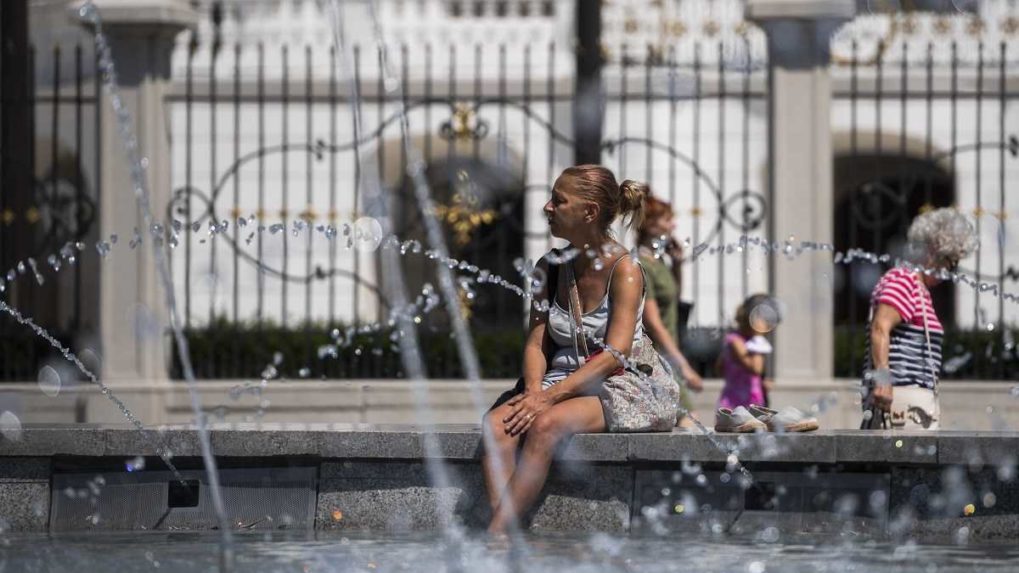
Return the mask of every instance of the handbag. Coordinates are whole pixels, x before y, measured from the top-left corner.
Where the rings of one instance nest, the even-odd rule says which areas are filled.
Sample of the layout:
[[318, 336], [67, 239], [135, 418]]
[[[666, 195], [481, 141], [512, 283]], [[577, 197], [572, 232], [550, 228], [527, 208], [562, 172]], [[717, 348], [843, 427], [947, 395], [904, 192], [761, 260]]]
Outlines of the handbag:
[[[605, 415], [606, 429], [611, 432], [632, 432], [669, 431], [675, 425], [680, 397], [679, 386], [675, 383], [671, 368], [661, 357], [645, 333], [640, 339], [634, 342], [630, 357], [626, 361], [626, 366], [621, 366], [610, 374], [603, 382], [598, 394]], [[569, 302], [573, 337], [579, 365], [583, 364], [605, 349], [590, 353], [582, 319], [582, 309], [575, 277], [571, 264], [563, 264], [560, 271], [569, 285]]]

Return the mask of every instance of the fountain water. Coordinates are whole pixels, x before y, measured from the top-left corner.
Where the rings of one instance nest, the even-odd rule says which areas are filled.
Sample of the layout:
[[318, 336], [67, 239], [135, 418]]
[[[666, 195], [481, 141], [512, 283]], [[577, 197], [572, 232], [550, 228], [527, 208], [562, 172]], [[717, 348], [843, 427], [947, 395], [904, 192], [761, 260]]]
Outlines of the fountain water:
[[[442, 243], [441, 229], [437, 236], [438, 248], [433, 241], [433, 248], [427, 254], [436, 261], [436, 265], [440, 272], [440, 285], [444, 300], [458, 336], [457, 341], [463, 363], [471, 381], [476, 383], [480, 376], [477, 366], [477, 358], [470, 346], [470, 334], [455, 305], [456, 291], [452, 279], [452, 268], [480, 274], [484, 271], [472, 265], [464, 265], [464, 261], [457, 261], [450, 258]], [[401, 335], [399, 339], [405, 368], [412, 379], [416, 381], [424, 381], [424, 370], [421, 365], [420, 352], [414, 336], [414, 327], [411, 313], [400, 310], [410, 308], [403, 293], [402, 284], [391, 296], [391, 300], [402, 301], [404, 305], [394, 304], [393, 324], [398, 324]], [[829, 245], [820, 245], [803, 242], [799, 247], [791, 246], [792, 240], [782, 245], [777, 243], [771, 244], [760, 241], [756, 244], [768, 253], [782, 253], [790, 257], [795, 257], [807, 251], [832, 251]], [[412, 161], [410, 174], [414, 182], [415, 196], [418, 200], [424, 213], [431, 214], [429, 192], [423, 177], [423, 163], [419, 161]], [[747, 248], [753, 242], [744, 237], [736, 247], [730, 245], [723, 247], [699, 245], [694, 249], [694, 258], [717, 254], [721, 256]], [[163, 229], [157, 229], [147, 212], [147, 200], [144, 195], [144, 179], [141, 178], [142, 185], [136, 187], [140, 204], [145, 205], [146, 227], [151, 234], [158, 254], [160, 241], [163, 236]], [[214, 461], [208, 448], [208, 441], [204, 426], [204, 417], [192, 391], [192, 398], [202, 435], [206, 436], [203, 442], [203, 457], [208, 450], [207, 467], [210, 471], [210, 479], [215, 481]], [[128, 126], [123, 132], [128, 149], [128, 153], [132, 160], [132, 174], [134, 175], [136, 165], [141, 168], [137, 170], [140, 175], [144, 175], [144, 164], [137, 157], [136, 145], [132, 155], [131, 140], [129, 118], [120, 124]], [[976, 282], [971, 283], [965, 275], [951, 275], [953, 280], [967, 284], [982, 292], [986, 291], [1002, 298], [1015, 302], [1015, 296], [1008, 293], [999, 292]], [[178, 347], [182, 353], [181, 361], [185, 366], [185, 372], [190, 381], [190, 365], [186, 355], [187, 351], [186, 342], [180, 336], [178, 321], [174, 317], [173, 324], [178, 341]], [[383, 249], [385, 269], [395, 269], [397, 273], [389, 276], [398, 276], [399, 268], [394, 248]], [[870, 259], [868, 254], [851, 251], [840, 258], [841, 253], [834, 253], [835, 262], [847, 263], [855, 258]], [[500, 277], [496, 280], [486, 281], [506, 288], [518, 289], [520, 296], [529, 297], [528, 289], [522, 289]], [[444, 471], [441, 465], [437, 468], [429, 468], [433, 473], [433, 481], [438, 484], [445, 483], [440, 474]], [[32, 260], [28, 260], [28, 264], [37, 280], [41, 282], [42, 278]], [[406, 123], [406, 113], [404, 109], [400, 120], [405, 135], [408, 130]], [[168, 304], [175, 315], [171, 290], [167, 289]], [[16, 314], [11, 314], [17, 312], [4, 305], [3, 310], [25, 324]], [[100, 41], [99, 16], [95, 13], [98, 44]], [[437, 227], [431, 225], [428, 229], [430, 240], [434, 239], [433, 232]], [[382, 223], [388, 221], [384, 213], [378, 213], [378, 220]], [[606, 349], [612, 352], [625, 364], [625, 359], [610, 347]], [[470, 389], [480, 397], [480, 393], [476, 384], [472, 384]], [[99, 253], [108, 252], [112, 248], [105, 244]], [[414, 386], [420, 392], [426, 391], [424, 384]], [[165, 266], [157, 253], [161, 273]], [[423, 403], [424, 394], [418, 393], [419, 405]], [[112, 72], [112, 61], [109, 61], [108, 71]], [[339, 7], [333, 2], [333, 7], [339, 14]], [[421, 415], [427, 420], [427, 412], [423, 411]], [[752, 479], [749, 473], [744, 473], [745, 478]], [[738, 459], [733, 456], [734, 464], [739, 464]], [[875, 261], [880, 261], [883, 256], [876, 256]], [[227, 528], [223, 528], [224, 535], [228, 535]], [[365, 186], [374, 190], [378, 186]], [[429, 459], [437, 459], [437, 456], [429, 456]], [[387, 237], [381, 242], [385, 243], [390, 237]], [[375, 25], [377, 31], [378, 23], [376, 18]], [[355, 108], [358, 100], [354, 97]], [[342, 46], [342, 42], [337, 41], [338, 46]], [[118, 112], [118, 122], [122, 118]], [[458, 319], [461, 327], [456, 327]], [[66, 350], [58, 347], [66, 355]], [[747, 471], [739, 465], [742, 472]], [[382, 229], [388, 229], [385, 224]], [[715, 443], [721, 449], [721, 444]], [[384, 205], [384, 201], [377, 202]], [[434, 444], [426, 446], [432, 448]], [[701, 430], [707, 431], [701, 426]], [[222, 509], [220, 504], [218, 511]]]
[[155, 263], [162, 287], [179, 356], [188, 386], [192, 409], [195, 413], [203, 459], [209, 480], [213, 506], [220, 524], [222, 540], [220, 548], [220, 570], [226, 572], [232, 571], [233, 566], [232, 532], [226, 514], [219, 485], [219, 480], [205, 419], [198, 394], [194, 386], [194, 377], [188, 351], [187, 341], [182, 332], [177, 309], [172, 281], [163, 248], [163, 226], [154, 220], [149, 199], [147, 185], [147, 161], [141, 157], [129, 110], [120, 95], [111, 48], [103, 31], [101, 17], [97, 8], [91, 0], [86, 0], [80, 10], [81, 18], [93, 25], [96, 50], [99, 55], [99, 71], [102, 75], [104, 88], [113, 109], [118, 130], [129, 165], [134, 194], [142, 215], [144, 227], [151, 237]]

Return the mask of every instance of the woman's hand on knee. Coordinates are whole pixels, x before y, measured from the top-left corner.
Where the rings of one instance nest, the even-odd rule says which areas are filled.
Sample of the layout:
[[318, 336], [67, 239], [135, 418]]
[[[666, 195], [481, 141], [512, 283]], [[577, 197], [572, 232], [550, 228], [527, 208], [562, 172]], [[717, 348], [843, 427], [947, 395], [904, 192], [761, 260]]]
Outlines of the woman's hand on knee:
[[503, 420], [507, 434], [514, 436], [526, 432], [531, 426], [537, 416], [552, 407], [553, 403], [548, 394], [544, 392], [536, 392], [517, 395], [505, 404], [510, 407], [510, 412]]

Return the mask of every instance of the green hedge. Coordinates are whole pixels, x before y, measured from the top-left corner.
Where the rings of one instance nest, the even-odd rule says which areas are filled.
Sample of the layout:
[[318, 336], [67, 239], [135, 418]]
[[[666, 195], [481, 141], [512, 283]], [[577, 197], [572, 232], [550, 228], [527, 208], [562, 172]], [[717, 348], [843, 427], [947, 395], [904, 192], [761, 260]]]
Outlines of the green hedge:
[[[307, 378], [399, 378], [404, 376], [399, 355], [388, 331], [355, 335], [354, 343], [337, 348], [338, 356], [319, 358], [317, 349], [332, 342], [330, 333], [334, 327], [345, 332], [346, 326], [316, 324], [286, 328], [272, 324], [236, 324], [218, 318], [210, 326], [185, 330], [196, 375], [199, 379], [256, 378], [279, 356], [278, 372], [285, 378], [301, 378], [301, 368], [308, 368]], [[944, 349], [946, 369], [942, 374], [943, 379], [1019, 379], [1019, 354], [1014, 344], [1010, 346], [1000, 332], [950, 330], [946, 333]], [[485, 378], [515, 378], [520, 375], [524, 338], [523, 329], [474, 332], [474, 342]], [[455, 342], [448, 332], [432, 332], [423, 327], [419, 332], [419, 339], [428, 374], [432, 378], [463, 378]], [[836, 376], [854, 378], [861, 375], [866, 329], [837, 327], [834, 336], [834, 371]], [[721, 342], [721, 333], [713, 329], [691, 329], [684, 337], [684, 346], [694, 367], [704, 375], [714, 376], [713, 367]], [[183, 378], [175, 349], [170, 375]], [[1012, 328], [1012, 340], [1019, 339], [1019, 330]]]
[[[330, 332], [335, 328], [345, 333], [347, 326], [316, 324], [284, 327], [268, 323], [261, 324], [231, 323], [224, 319], [218, 319], [206, 327], [185, 329], [196, 379], [258, 378], [268, 365], [274, 365], [280, 376], [292, 379], [302, 377], [302, 369], [307, 368], [306, 378], [399, 378], [404, 376], [401, 361], [390, 331], [356, 334], [352, 343], [337, 347], [337, 356], [319, 357], [319, 348], [334, 342]], [[502, 331], [474, 333], [474, 342], [481, 364], [483, 376], [487, 378], [511, 378], [519, 376], [524, 337], [522, 328]], [[422, 328], [419, 332], [419, 340], [428, 375], [432, 378], [462, 378], [463, 374], [454, 340], [448, 332], [430, 332]], [[174, 344], [171, 372], [173, 378], [184, 378]]]

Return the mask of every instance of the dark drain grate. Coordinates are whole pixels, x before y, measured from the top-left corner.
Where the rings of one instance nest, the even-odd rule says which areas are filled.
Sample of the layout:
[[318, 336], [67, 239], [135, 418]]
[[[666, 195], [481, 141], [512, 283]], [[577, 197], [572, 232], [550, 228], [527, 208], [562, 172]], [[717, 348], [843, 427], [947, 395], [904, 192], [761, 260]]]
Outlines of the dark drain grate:
[[[160, 471], [129, 473], [90, 473], [56, 474], [53, 478], [50, 530], [54, 532], [91, 530], [206, 530], [218, 527], [207, 480], [203, 470], [181, 471], [185, 480], [182, 484], [170, 472]], [[312, 529], [314, 524], [317, 487], [317, 467], [301, 468], [265, 468], [220, 470], [220, 480], [226, 513], [233, 527], [239, 529]]]

